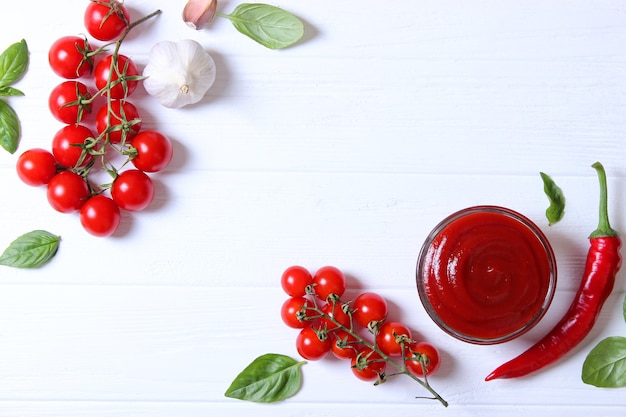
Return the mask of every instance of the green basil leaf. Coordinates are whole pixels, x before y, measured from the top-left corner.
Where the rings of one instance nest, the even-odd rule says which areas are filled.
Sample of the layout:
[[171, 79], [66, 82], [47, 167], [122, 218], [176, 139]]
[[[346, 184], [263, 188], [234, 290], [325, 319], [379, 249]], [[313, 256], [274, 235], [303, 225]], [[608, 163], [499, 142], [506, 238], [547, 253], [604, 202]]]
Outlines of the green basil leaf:
[[582, 379], [584, 383], [598, 387], [609, 388], [623, 387], [626, 386], [626, 338], [616, 336], [609, 337], [599, 342], [588, 354], [583, 364], [582, 371]]
[[60, 241], [60, 237], [44, 230], [34, 230], [18, 237], [9, 246], [0, 257], [0, 265], [19, 268], [33, 268], [41, 266], [50, 260], [56, 253], [58, 249]]
[[29, 62], [28, 49], [26, 42], [22, 39], [21, 41], [13, 44], [6, 49], [0, 56], [0, 86], [9, 86], [18, 80], [26, 71]]
[[12, 154], [17, 150], [21, 130], [19, 120], [17, 115], [13, 108], [3, 100], [0, 100], [0, 145], [7, 151]]
[[1, 87], [0, 85], [0, 96], [24, 96], [24, 93], [20, 90], [13, 87], [7, 86]]
[[284, 48], [293, 44], [302, 38], [304, 31], [304, 25], [296, 16], [278, 7], [260, 3], [244, 3], [237, 6], [231, 14], [227, 15], [220, 15], [229, 19], [238, 31], [266, 47], [270, 49], [277, 49]]
[[238, 375], [227, 390], [225, 396], [231, 398], [255, 402], [266, 403], [281, 401], [294, 395], [300, 388], [302, 380], [301, 366], [306, 362], [299, 362], [288, 356], [277, 354], [266, 354], [257, 358]]
[[544, 184], [544, 191], [550, 201], [550, 205], [546, 210], [546, 218], [548, 219], [549, 225], [553, 225], [562, 219], [564, 215], [565, 205], [565, 198], [562, 191], [551, 178], [546, 174], [540, 171], [540, 174]]

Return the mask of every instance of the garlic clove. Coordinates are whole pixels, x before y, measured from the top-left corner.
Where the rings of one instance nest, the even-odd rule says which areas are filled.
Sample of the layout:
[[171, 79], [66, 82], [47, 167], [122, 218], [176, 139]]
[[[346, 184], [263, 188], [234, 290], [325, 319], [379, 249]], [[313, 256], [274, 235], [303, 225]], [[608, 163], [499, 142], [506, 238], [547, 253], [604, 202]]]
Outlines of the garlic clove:
[[179, 108], [200, 101], [214, 82], [216, 77], [216, 67], [213, 59], [197, 41], [187, 39], [178, 42], [164, 41], [158, 43], [153, 46], [149, 53], [148, 63], [144, 69], [143, 75], [148, 78], [143, 79], [143, 85], [148, 94], [156, 98], [163, 106], [171, 108]]
[[185, 23], [190, 27], [197, 30], [201, 29], [213, 20], [216, 14], [217, 0], [189, 0], [183, 9], [182, 16]]

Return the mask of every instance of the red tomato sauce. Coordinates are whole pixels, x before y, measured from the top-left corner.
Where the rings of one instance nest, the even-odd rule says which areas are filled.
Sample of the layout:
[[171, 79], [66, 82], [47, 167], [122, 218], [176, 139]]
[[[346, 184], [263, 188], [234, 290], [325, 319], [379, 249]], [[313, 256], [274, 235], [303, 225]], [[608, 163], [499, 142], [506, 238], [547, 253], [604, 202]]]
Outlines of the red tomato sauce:
[[444, 221], [429, 243], [422, 251], [420, 266], [420, 295], [430, 315], [445, 330], [463, 340], [475, 343], [498, 343], [520, 335], [534, 325], [543, 315], [552, 298], [556, 279], [554, 256], [545, 236], [538, 229], [534, 230], [528, 226], [535, 227], [529, 220], [514, 212], [497, 207], [486, 206], [464, 210], [463, 215], [451, 216], [449, 222]]

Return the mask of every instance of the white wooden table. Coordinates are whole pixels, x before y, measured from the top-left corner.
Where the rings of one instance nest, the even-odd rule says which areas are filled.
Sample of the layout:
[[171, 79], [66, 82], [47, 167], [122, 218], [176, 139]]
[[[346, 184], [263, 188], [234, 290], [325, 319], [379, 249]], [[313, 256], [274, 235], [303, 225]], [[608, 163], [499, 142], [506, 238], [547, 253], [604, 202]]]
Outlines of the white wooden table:
[[[305, 40], [293, 49], [269, 51], [239, 34], [225, 18], [216, 20], [209, 31], [193, 32], [180, 21], [184, 0], [126, 0], [133, 19], [160, 8], [164, 13], [129, 37], [121, 49], [143, 68], [149, 47], [158, 41], [191, 38], [200, 41], [217, 61], [217, 82], [201, 105], [179, 110], [164, 109], [139, 88], [134, 99], [144, 114], [144, 127], [161, 130], [175, 142], [175, 158], [166, 171], [155, 176], [158, 197], [146, 212], [123, 216], [121, 229], [113, 238], [97, 239], [83, 231], [76, 216], [56, 213], [47, 204], [44, 190], [24, 186], [13, 171], [18, 154], [30, 147], [48, 147], [59, 125], [46, 110], [47, 92], [60, 81], [47, 66], [47, 49], [61, 35], [84, 33], [81, 16], [87, 1], [13, 2], [3, 10], [0, 49], [25, 37], [31, 51], [29, 72], [17, 85], [27, 96], [9, 99], [22, 120], [23, 138], [17, 154], [0, 153], [0, 247], [29, 230], [42, 228], [63, 236], [60, 250], [52, 262], [39, 270], [0, 269], [0, 416], [147, 416], [151, 417], [392, 415], [518, 416], [622, 416], [626, 406], [626, 390], [600, 390], [580, 382], [581, 363], [592, 346], [607, 335], [626, 335], [621, 304], [625, 294], [623, 272], [592, 334], [559, 364], [523, 379], [483, 382], [489, 372], [533, 343], [561, 317], [579, 284], [589, 234], [596, 227], [598, 191], [593, 162], [602, 161], [609, 176], [610, 209], [614, 227], [626, 231], [626, 54], [626, 3], [617, 0], [477, 1], [444, 0], [383, 2], [347, 0], [285, 1], [274, 3], [298, 15], [306, 24]], [[539, 224], [555, 246], [560, 279], [552, 306], [540, 325], [516, 341], [489, 347], [464, 344], [442, 333], [428, 318], [417, 298], [414, 276], [417, 253], [429, 230], [450, 212], [475, 204], [499, 204], [518, 210]], [[272, 351], [297, 357], [294, 330], [283, 326], [278, 313], [284, 297], [279, 285], [280, 273], [294, 263], [314, 269], [330, 263], [346, 272], [351, 295], [367, 289], [388, 297], [392, 315], [441, 348], [444, 364], [431, 383], [451, 404], [447, 410], [435, 402], [413, 399], [425, 392], [403, 377], [378, 387], [354, 379], [346, 364], [332, 359], [305, 364], [303, 386], [296, 396], [280, 404], [260, 405], [225, 398], [223, 394], [235, 375], [258, 355]], [[538, 171], [548, 172], [566, 192], [567, 212], [563, 222], [549, 228], [543, 212], [548, 205]], [[230, 12], [239, 2], [223, 0], [219, 11]]]

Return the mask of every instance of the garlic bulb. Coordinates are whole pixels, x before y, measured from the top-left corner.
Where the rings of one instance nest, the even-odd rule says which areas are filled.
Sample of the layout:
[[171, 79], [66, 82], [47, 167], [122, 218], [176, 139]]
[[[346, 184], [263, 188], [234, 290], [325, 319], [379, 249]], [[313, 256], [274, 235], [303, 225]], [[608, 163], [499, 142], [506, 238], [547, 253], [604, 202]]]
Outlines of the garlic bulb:
[[143, 72], [143, 76], [148, 77], [143, 80], [143, 85], [148, 94], [156, 98], [164, 106], [170, 108], [179, 108], [200, 101], [215, 81], [216, 73], [216, 67], [213, 59], [197, 41], [186, 39], [178, 42], [164, 41], [155, 44], [149, 52], [148, 63]]

